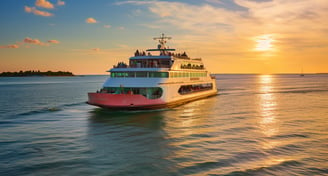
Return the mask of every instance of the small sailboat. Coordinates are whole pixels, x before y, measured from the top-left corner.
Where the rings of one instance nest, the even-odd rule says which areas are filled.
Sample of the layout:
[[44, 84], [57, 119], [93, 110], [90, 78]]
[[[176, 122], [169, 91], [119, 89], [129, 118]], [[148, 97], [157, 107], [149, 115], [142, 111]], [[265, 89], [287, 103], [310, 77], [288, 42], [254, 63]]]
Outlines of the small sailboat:
[[303, 67], [302, 67], [300, 76], [303, 77], [304, 75], [303, 71]]

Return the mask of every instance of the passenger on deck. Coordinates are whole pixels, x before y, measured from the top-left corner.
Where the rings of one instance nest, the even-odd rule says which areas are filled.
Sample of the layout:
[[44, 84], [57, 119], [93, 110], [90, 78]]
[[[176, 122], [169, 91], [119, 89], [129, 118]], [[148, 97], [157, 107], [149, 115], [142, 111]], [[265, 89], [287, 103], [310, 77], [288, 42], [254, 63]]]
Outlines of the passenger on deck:
[[118, 62], [116, 69], [117, 68], [127, 68], [127, 64], [123, 62]]
[[135, 55], [135, 56], [139, 56], [140, 54], [138, 50], [136, 50]]
[[158, 66], [158, 61], [154, 61], [154, 67], [157, 68]]

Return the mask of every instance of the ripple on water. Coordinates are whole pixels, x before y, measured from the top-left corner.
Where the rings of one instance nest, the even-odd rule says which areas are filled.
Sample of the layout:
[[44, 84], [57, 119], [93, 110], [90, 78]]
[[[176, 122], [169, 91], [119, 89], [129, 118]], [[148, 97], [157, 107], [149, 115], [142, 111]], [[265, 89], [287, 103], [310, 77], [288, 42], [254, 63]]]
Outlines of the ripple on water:
[[[27, 97], [16, 107], [4, 105], [0, 111], [6, 114], [0, 120], [0, 175], [127, 175], [311, 175], [328, 175], [327, 154], [327, 108], [323, 105], [327, 104], [326, 78], [321, 82], [319, 87], [312, 87], [313, 81], [307, 82], [310, 78], [300, 79], [298, 75], [279, 75], [265, 76], [265, 83], [260, 75], [222, 75], [225, 79], [218, 79], [220, 87], [220, 95], [193, 102], [171, 109], [151, 111], [109, 111], [84, 104], [87, 91], [99, 88], [91, 78], [80, 78], [79, 84], [74, 84], [63, 78], [55, 78], [66, 80], [65, 84], [39, 84], [35, 86], [13, 86], [5, 89], [1, 89], [0, 94], [6, 91], [10, 93], [24, 93]], [[44, 95], [33, 102], [34, 92]], [[101, 87], [104, 76], [98, 82]], [[59, 92], [64, 96], [58, 98]], [[45, 83], [50, 78], [44, 78]], [[64, 93], [62, 86], [66, 86]]]

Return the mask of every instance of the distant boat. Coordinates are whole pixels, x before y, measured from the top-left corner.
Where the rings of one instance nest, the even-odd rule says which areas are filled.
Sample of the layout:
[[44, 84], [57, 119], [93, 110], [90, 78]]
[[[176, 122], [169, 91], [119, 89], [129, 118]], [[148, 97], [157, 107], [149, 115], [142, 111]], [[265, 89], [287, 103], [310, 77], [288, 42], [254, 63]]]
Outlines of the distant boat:
[[303, 77], [304, 75], [303, 71], [303, 67], [302, 67], [300, 76]]

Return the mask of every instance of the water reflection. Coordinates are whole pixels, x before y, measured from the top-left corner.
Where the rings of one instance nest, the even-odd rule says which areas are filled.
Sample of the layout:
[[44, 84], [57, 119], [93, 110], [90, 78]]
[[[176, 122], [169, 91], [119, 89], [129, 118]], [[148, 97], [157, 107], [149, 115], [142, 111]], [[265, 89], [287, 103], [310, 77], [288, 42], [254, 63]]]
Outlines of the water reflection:
[[[135, 175], [138, 173], [148, 173], [153, 172], [158, 175], [166, 175], [169, 173], [174, 172], [176, 167], [175, 163], [168, 160], [162, 160], [162, 158], [166, 158], [174, 150], [165, 139], [167, 135], [163, 129], [165, 125], [163, 118], [166, 111], [140, 112], [114, 112], [98, 109], [91, 112], [88, 127], [88, 131], [87, 140], [92, 153], [89, 157], [94, 157], [89, 161], [101, 161], [101, 165], [98, 166], [106, 172], [101, 175]], [[93, 165], [97, 165], [97, 163], [90, 163]]]
[[180, 108], [179, 112], [180, 116], [179, 121], [180, 119], [179, 128], [185, 129], [184, 134], [189, 135], [193, 133], [193, 129], [189, 127], [192, 127], [200, 123], [203, 118], [199, 118], [201, 115], [200, 109], [206, 101], [207, 100], [203, 99], [201, 100], [195, 101], [187, 104]]
[[[90, 151], [93, 151], [91, 162], [101, 160], [102, 167], [112, 171], [102, 175], [143, 175], [139, 173], [155, 175], [173, 175], [183, 168], [189, 166], [195, 165], [195, 161], [207, 161], [211, 154], [202, 150], [208, 146], [208, 142], [217, 140], [217, 136], [211, 136], [210, 133], [215, 133], [216, 129], [209, 125], [209, 114], [216, 113], [211, 111], [217, 101], [215, 97], [189, 103], [169, 110], [162, 111], [122, 112], [114, 112], [98, 109], [91, 111], [88, 126], [88, 130], [87, 139], [90, 146]], [[90, 163], [93, 165], [97, 163]]]
[[277, 104], [275, 95], [271, 92], [273, 92], [273, 82], [274, 80], [272, 75], [261, 75], [259, 78], [259, 85], [260, 99], [259, 106], [261, 118], [259, 123], [263, 133], [265, 136], [270, 137], [276, 134], [278, 130], [277, 126], [276, 125], [276, 110]]
[[152, 111], [110, 111], [105, 109], [101, 109], [99, 108], [90, 112], [90, 119], [91, 124], [115, 125], [130, 126], [137, 126], [154, 129], [159, 129], [164, 125], [162, 119], [163, 121], [163, 112], [166, 110]]
[[217, 157], [211, 152], [205, 149], [213, 147], [215, 151], [217, 149], [213, 145], [209, 145], [210, 142], [218, 140], [219, 136], [215, 135], [210, 135], [217, 132], [217, 128], [213, 128], [216, 119], [211, 115], [216, 113], [214, 111], [217, 101], [217, 97], [211, 97], [186, 104], [177, 108], [173, 111], [169, 112], [166, 115], [165, 120], [166, 124], [164, 129], [168, 134], [167, 138], [170, 142], [170, 146], [176, 148], [164, 159], [172, 161], [177, 162], [179, 170], [183, 172], [183, 170], [189, 167], [193, 167], [199, 163], [203, 162], [205, 163], [209, 158], [213, 158]]
[[[261, 75], [260, 74], [258, 84], [259, 82], [259, 110], [260, 114], [259, 125], [261, 129], [261, 131], [265, 136], [266, 137], [271, 137], [277, 134], [279, 130], [277, 123], [276, 112], [277, 102], [274, 92], [273, 94], [274, 84], [274, 77], [271, 75]], [[269, 149], [275, 147], [278, 143], [272, 140], [268, 140], [263, 144], [262, 148]]]
[[[271, 138], [279, 133], [279, 129], [277, 115], [277, 98], [274, 92], [274, 77], [271, 75], [260, 75], [258, 83], [259, 83], [259, 109], [260, 115], [259, 124], [261, 131], [264, 136], [264, 141], [261, 145], [262, 149], [269, 151], [282, 144], [278, 141]], [[273, 156], [268, 156], [263, 162], [263, 167], [267, 167], [280, 164], [287, 160], [284, 158]]]
[[[217, 100], [215, 97], [210, 97], [212, 98], [203, 99], [191, 102], [182, 106], [175, 108], [174, 111], [168, 112], [165, 122], [166, 123], [165, 130], [172, 138], [183, 138], [195, 134], [202, 134], [205, 130], [209, 130], [207, 124], [209, 119], [208, 118], [212, 112], [211, 110], [214, 106]], [[202, 127], [204, 124], [204, 128]]]

